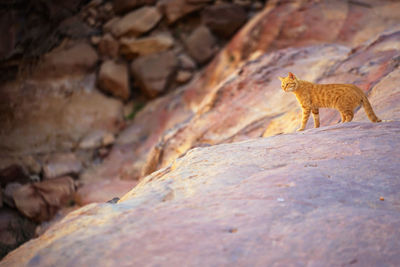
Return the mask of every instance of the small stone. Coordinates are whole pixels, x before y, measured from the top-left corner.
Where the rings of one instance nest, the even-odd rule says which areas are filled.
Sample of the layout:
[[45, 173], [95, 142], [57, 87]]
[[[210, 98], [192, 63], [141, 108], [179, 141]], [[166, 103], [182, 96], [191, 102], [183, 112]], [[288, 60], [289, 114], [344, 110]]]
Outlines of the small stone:
[[22, 163], [27, 169], [30, 174], [38, 174], [41, 172], [42, 168], [41, 164], [31, 155], [27, 156], [25, 156], [21, 159], [22, 161]]
[[193, 75], [192, 72], [184, 70], [179, 70], [181, 71], [178, 71], [176, 79], [177, 82], [182, 84], [187, 82], [191, 79]]
[[104, 135], [102, 141], [103, 146], [107, 146], [111, 145], [115, 142], [115, 138], [113, 134], [109, 133], [108, 133]]
[[196, 62], [189, 56], [185, 54], [181, 54], [178, 56], [179, 66], [180, 68], [186, 70], [193, 70], [197, 68]]
[[173, 79], [175, 74], [178, 63], [175, 55], [172, 51], [164, 52], [147, 56], [141, 57], [132, 62], [131, 66], [131, 70], [132, 74], [143, 92], [148, 96], [152, 98], [162, 93], [166, 90]]
[[108, 2], [103, 6], [103, 7], [106, 12], [111, 12], [113, 10], [113, 6], [112, 3]]
[[379, 199], [381, 200], [379, 201], [384, 201], [384, 197], [381, 196]]
[[189, 53], [199, 64], [203, 64], [210, 60], [215, 53], [216, 53], [218, 49], [215, 38], [210, 31], [206, 26], [201, 26], [194, 30], [191, 34], [187, 39], [185, 43]]
[[113, 18], [107, 21], [103, 26], [103, 32], [111, 32], [111, 30], [115, 23], [116, 24], [121, 18], [119, 17], [113, 17]]
[[95, 36], [91, 36], [91, 43], [94, 45], [98, 45], [100, 43], [101, 37], [97, 35], [93, 35]]
[[22, 186], [20, 183], [8, 183], [4, 190], [3, 199], [4, 203], [8, 205], [10, 207], [15, 208], [15, 203], [13, 199], [13, 195], [16, 190]]
[[126, 35], [133, 36], [137, 37], [150, 30], [161, 20], [162, 16], [159, 12], [157, 8], [153, 7], [149, 7], [145, 6], [145, 7], [140, 8], [129, 13], [119, 20], [119, 21], [112, 25], [111, 30], [114, 36], [119, 37]]
[[101, 39], [99, 42], [98, 47], [98, 51], [102, 59], [114, 59], [118, 57], [119, 49], [119, 45], [118, 41], [114, 39], [114, 38], [110, 33], [106, 33]]
[[13, 164], [1, 170], [0, 171], [0, 184], [3, 188], [4, 187], [9, 183], [17, 182], [22, 184], [29, 183], [30, 181], [29, 175], [28, 175], [25, 170], [22, 166], [15, 164]]
[[139, 7], [146, 5], [150, 6], [155, 4], [157, 0], [114, 0], [113, 3], [115, 12], [119, 14], [127, 12]]
[[129, 79], [128, 72], [128, 66], [124, 63], [120, 63], [110, 60], [103, 63], [100, 68], [98, 79], [98, 84], [101, 89], [106, 92], [110, 93], [114, 96], [125, 100], [129, 99], [130, 95]]
[[121, 46], [120, 53], [124, 55], [128, 58], [132, 58], [136, 56], [143, 56], [161, 52], [165, 51], [171, 48], [174, 44], [174, 39], [170, 35], [166, 34], [160, 34], [152, 36], [137, 39], [135, 38], [122, 38], [120, 41]]
[[96, 21], [93, 17], [89, 17], [87, 20], [87, 22], [90, 26], [94, 26], [96, 22]]

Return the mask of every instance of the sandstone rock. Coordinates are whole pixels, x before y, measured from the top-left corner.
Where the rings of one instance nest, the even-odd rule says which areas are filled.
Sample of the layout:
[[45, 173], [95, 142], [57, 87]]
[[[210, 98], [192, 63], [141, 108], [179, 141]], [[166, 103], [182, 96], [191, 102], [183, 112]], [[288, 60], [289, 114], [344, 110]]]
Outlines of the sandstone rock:
[[120, 63], [110, 60], [105, 62], [101, 66], [98, 79], [98, 83], [100, 88], [104, 91], [110, 93], [114, 96], [121, 98], [123, 100], [129, 99], [130, 95], [129, 78], [128, 73], [128, 69], [125, 63]]
[[83, 206], [92, 203], [104, 203], [116, 197], [121, 197], [131, 190], [139, 181], [128, 181], [113, 179], [111, 180], [107, 180], [99, 181], [87, 184], [77, 190], [74, 197], [75, 201], [78, 205]]
[[36, 225], [28, 219], [23, 217], [17, 212], [15, 210], [4, 207], [0, 209], [0, 259], [4, 257], [7, 253], [21, 245], [23, 243], [34, 237], [35, 229]]
[[202, 14], [202, 18], [204, 23], [210, 30], [216, 34], [225, 38], [229, 37], [245, 23], [247, 19], [247, 15], [244, 9], [240, 6], [232, 4], [226, 3], [222, 3], [224, 4], [210, 6], [205, 8]]
[[111, 26], [111, 31], [116, 37], [120, 37], [124, 35], [128, 35], [137, 37], [146, 32], [152, 29], [160, 20], [162, 16], [155, 7], [143, 7], [129, 13], [123, 17], [121, 19]]
[[142, 7], [140, 6], [147, 5], [151, 5], [155, 4], [156, 0], [114, 0], [113, 3], [114, 11], [118, 14], [127, 12], [135, 8]]
[[0, 98], [7, 101], [0, 102], [0, 117], [0, 151], [3, 156], [22, 155], [28, 155], [34, 153], [47, 153], [57, 151], [67, 151], [76, 147], [82, 139], [94, 132], [99, 131], [113, 133], [119, 131], [123, 121], [123, 106], [121, 102], [115, 99], [108, 97], [94, 89], [95, 83], [95, 75], [90, 75], [83, 78], [69, 77], [65, 79], [48, 81], [38, 81], [26, 80], [9, 84], [2, 84], [0, 91]]
[[135, 38], [122, 38], [120, 41], [121, 47], [120, 51], [125, 57], [129, 58], [133, 58], [137, 56], [144, 56], [165, 51], [171, 48], [174, 44], [174, 40], [170, 35], [164, 34], [159, 34], [153, 36], [145, 37], [137, 39]]
[[119, 45], [118, 41], [114, 39], [110, 33], [106, 33], [99, 41], [98, 47], [98, 51], [102, 59], [115, 59], [118, 57], [119, 49]]
[[[364, 266], [385, 264], [396, 266], [400, 264], [400, 258], [398, 254], [400, 233], [396, 230], [400, 227], [398, 199], [400, 181], [397, 177], [400, 165], [397, 147], [399, 140], [400, 122], [374, 124], [353, 122], [303, 132], [249, 140], [243, 142], [193, 149], [171, 166], [149, 176], [116, 204], [93, 204], [77, 210], [49, 229], [41, 236], [23, 245], [5, 257], [1, 263], [4, 266], [19, 266], [100, 265], [106, 262], [114, 266], [132, 265], [137, 266], [150, 265], [171, 266], [184, 265], [207, 266], [214, 265], [233, 266], [349, 265], [355, 263]], [[135, 248], [140, 249], [140, 253], [131, 253]], [[381, 144], [377, 154], [377, 138]]]
[[82, 43], [73, 44], [69, 46], [64, 47], [62, 46], [52, 51], [44, 56], [42, 61], [35, 72], [35, 77], [40, 78], [46, 79], [55, 78], [60, 78], [64, 76], [77, 75], [82, 75], [87, 73], [93, 70], [98, 60], [98, 57], [96, 52], [89, 44], [80, 42]]
[[206, 26], [201, 26], [194, 30], [185, 42], [188, 52], [199, 64], [203, 64], [207, 62], [218, 50], [215, 38]]
[[25, 216], [37, 222], [46, 221], [52, 218], [60, 207], [67, 204], [72, 198], [75, 191], [74, 182], [71, 177], [66, 176], [45, 181], [38, 183], [24, 185], [16, 190], [13, 195], [14, 202], [19, 211]]
[[[392, 60], [400, 51], [392, 45], [400, 40], [400, 31], [388, 34], [383, 34], [376, 41], [359, 48], [357, 52], [350, 54], [348, 48], [336, 45], [310, 46], [302, 48], [294, 48], [272, 52], [253, 61], [232, 75], [225, 81], [214, 87], [214, 91], [206, 96], [196, 111], [197, 114], [183, 124], [179, 125], [173, 134], [166, 132], [160, 140], [152, 149], [144, 169], [145, 175], [168, 165], [190, 148], [207, 144], [217, 144], [243, 140], [251, 137], [266, 136], [295, 131], [300, 123], [301, 110], [294, 96], [288, 96], [279, 89], [280, 84], [276, 77], [286, 75], [288, 71], [292, 71], [301, 79], [323, 83], [354, 83], [367, 93], [384, 77], [395, 70], [398, 63]], [[340, 122], [340, 115], [336, 110], [320, 109], [320, 115], [321, 125], [331, 125]], [[380, 103], [371, 102], [373, 107], [378, 110], [385, 103], [392, 103], [389, 94], [382, 93]], [[396, 119], [399, 115], [396, 108], [392, 108], [385, 115]], [[368, 121], [365, 115], [364, 109], [360, 109], [356, 118]], [[313, 127], [313, 121], [309, 120], [307, 128]], [[328, 68], [329, 74], [324, 73]]]
[[167, 19], [167, 23], [171, 24], [175, 22], [185, 16], [204, 7], [207, 3], [203, 1], [197, 3], [191, 2], [184, 0], [160, 0], [159, 3], [160, 7], [164, 14]]
[[81, 162], [74, 153], [58, 153], [50, 156], [46, 161], [43, 167], [43, 174], [45, 179], [51, 179], [67, 175], [77, 176], [81, 172], [83, 167]]
[[1, 187], [5, 187], [6, 185], [10, 183], [17, 182], [23, 184], [31, 182], [29, 176], [23, 167], [19, 165], [13, 164], [1, 170], [0, 171], [0, 183]]
[[150, 97], [155, 97], [160, 94], [164, 92], [167, 88], [170, 82], [173, 78], [175, 74], [176, 68], [178, 63], [175, 55], [172, 51], [168, 51], [139, 58], [132, 62], [131, 66], [131, 70], [132, 74], [138, 83], [145, 94]]

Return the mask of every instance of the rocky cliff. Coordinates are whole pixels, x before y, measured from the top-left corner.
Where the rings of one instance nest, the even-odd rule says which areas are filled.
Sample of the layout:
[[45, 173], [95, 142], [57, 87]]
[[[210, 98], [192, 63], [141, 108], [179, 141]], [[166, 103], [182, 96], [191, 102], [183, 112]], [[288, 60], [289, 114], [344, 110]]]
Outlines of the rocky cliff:
[[303, 133], [287, 134], [266, 138], [259, 138], [228, 144], [192, 149], [185, 156], [174, 161], [172, 165], [162, 169], [147, 177], [116, 204], [92, 204], [71, 213], [38, 238], [28, 242], [4, 258], [1, 266], [177, 266], [290, 266], [294, 265], [333, 266], [398, 266], [400, 262], [399, 250], [400, 204], [399, 197], [400, 181], [398, 176], [399, 168], [398, 145], [400, 141], [400, 122], [374, 124], [354, 122], [308, 130]]
[[[334, 265], [387, 263], [394, 266], [399, 264], [396, 228], [399, 224], [398, 138], [400, 65], [400, 4], [395, 1], [269, 1], [262, 11], [254, 4], [238, 1], [233, 5], [219, 1], [173, 1], [114, 1], [110, 8], [108, 2], [92, 1], [74, 18], [102, 29], [101, 33], [64, 41], [45, 55], [27, 79], [9, 81], [1, 86], [2, 114], [0, 173], [4, 209], [1, 224], [7, 242], [15, 244], [15, 231], [31, 238], [35, 223], [42, 223], [36, 231], [39, 236], [6, 257], [1, 264], [8, 265], [145, 265], [170, 265], [184, 262], [188, 265], [280, 265], [301, 264], [320, 265], [328, 261]], [[293, 134], [300, 122], [300, 109], [294, 96], [280, 90], [278, 76], [285, 76], [289, 70], [304, 80], [322, 83], [352, 83], [358, 85], [368, 96], [377, 115], [388, 122], [371, 125], [362, 108], [357, 111], [353, 123], [336, 125], [341, 119], [336, 110], [321, 110], [321, 129], [313, 129]], [[63, 217], [71, 209], [95, 202], [105, 202], [117, 196], [121, 197], [134, 187], [118, 204], [92, 204]], [[245, 22], [243, 10], [251, 18], [218, 53], [215, 44], [221, 45]], [[59, 222], [47, 229], [49, 220], [55, 216]], [[166, 31], [183, 34], [183, 38], [167, 35]], [[229, 25], [223, 18], [233, 18], [239, 22]], [[60, 206], [73, 206], [58, 213]], [[10, 217], [16, 222], [9, 231]], [[24, 214], [20, 218], [10, 207]], [[138, 110], [145, 98], [145, 108]]]

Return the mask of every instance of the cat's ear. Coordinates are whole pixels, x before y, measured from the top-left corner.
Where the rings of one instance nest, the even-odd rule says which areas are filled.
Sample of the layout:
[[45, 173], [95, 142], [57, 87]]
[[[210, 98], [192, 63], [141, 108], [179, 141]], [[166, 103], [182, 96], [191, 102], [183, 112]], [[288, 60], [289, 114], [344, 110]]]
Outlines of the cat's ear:
[[292, 79], [296, 79], [295, 75], [293, 73], [289, 72], [288, 75], [289, 78]]
[[278, 77], [281, 82], [285, 79], [282, 77]]

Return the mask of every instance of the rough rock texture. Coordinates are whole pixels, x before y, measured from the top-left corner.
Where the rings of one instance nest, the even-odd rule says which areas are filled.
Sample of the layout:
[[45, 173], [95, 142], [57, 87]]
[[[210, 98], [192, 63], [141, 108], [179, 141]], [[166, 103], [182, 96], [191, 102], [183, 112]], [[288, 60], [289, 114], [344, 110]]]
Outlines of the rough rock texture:
[[125, 100], [129, 99], [130, 95], [129, 79], [128, 72], [128, 68], [126, 63], [120, 63], [110, 60], [104, 62], [101, 67], [98, 78], [98, 83], [100, 88], [106, 92], [110, 93], [114, 96]]
[[137, 83], [141, 85], [140, 89], [141, 88], [147, 96], [154, 97], [164, 92], [173, 78], [175, 74], [177, 65], [177, 60], [174, 53], [171, 51], [167, 51], [169, 52], [164, 52], [141, 57], [132, 62], [131, 67], [131, 71]]
[[400, 265], [399, 242], [400, 212], [398, 194], [400, 188], [398, 146], [400, 142], [400, 122], [374, 124], [368, 123], [352, 122], [345, 124], [307, 130], [302, 133], [288, 134], [192, 150], [168, 167], [149, 176], [116, 204], [90, 205], [73, 212], [38, 238], [30, 241], [8, 255], [1, 261], [1, 266], [39, 266], [101, 265], [106, 262], [111, 266], [174, 266], [178, 265], [205, 266], [215, 265], [236, 266], [340, 265], [377, 266], [383, 263], [389, 266]]
[[60, 207], [67, 204], [73, 198], [73, 194], [75, 191], [74, 180], [70, 177], [67, 176], [44, 181], [39, 183], [23, 185], [13, 192], [13, 199], [18, 210], [26, 217], [38, 222], [46, 221], [52, 218]]
[[124, 35], [140, 36], [142, 34], [148, 31], [154, 27], [160, 20], [162, 16], [155, 7], [143, 7], [131, 12], [123, 17], [119, 21], [112, 25], [111, 31], [116, 37], [120, 37]]

